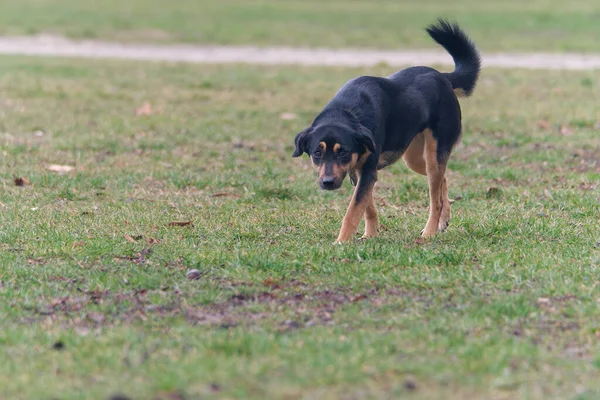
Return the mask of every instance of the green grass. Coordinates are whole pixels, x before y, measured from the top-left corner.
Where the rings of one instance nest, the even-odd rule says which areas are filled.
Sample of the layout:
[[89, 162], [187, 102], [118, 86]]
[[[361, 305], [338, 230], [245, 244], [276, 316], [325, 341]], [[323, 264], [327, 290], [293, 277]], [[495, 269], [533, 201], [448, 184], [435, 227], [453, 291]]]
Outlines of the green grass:
[[314, 0], [262, 0], [258, 1], [236, 0], [178, 0], [167, 2], [160, 0], [100, 0], [22, 0], [4, 2], [0, 16], [0, 33], [13, 34], [58, 33], [78, 38], [88, 38], [133, 41], [206, 43], [211, 44], [279, 45], [333, 47], [362, 47], [404, 49], [435, 46], [422, 29], [440, 16], [458, 20], [484, 51], [502, 50], [509, 51], [538, 50], [600, 52], [600, 45], [597, 39], [600, 35], [600, 4], [594, 0], [545, 0], [519, 1], [438, 0], [424, 1], [377, 0], [318, 1]]
[[[473, 98], [463, 101], [464, 138], [449, 162], [450, 197], [457, 198], [449, 231], [423, 244], [416, 240], [427, 219], [427, 181], [399, 163], [381, 172], [375, 195], [382, 223], [380, 239], [332, 246], [351, 191], [348, 181], [337, 193], [319, 191], [307, 159], [291, 159], [293, 138], [347, 78], [366, 73], [382, 75], [393, 72], [384, 66], [369, 70], [203, 66], [2, 58], [0, 64], [1, 111], [0, 130], [0, 344], [5, 355], [0, 367], [2, 398], [100, 399], [120, 392], [135, 398], [341, 398], [548, 398], [593, 399], [598, 395], [600, 317], [598, 279], [600, 271], [599, 218], [600, 140], [598, 134], [600, 86], [596, 73], [485, 70]], [[44, 168], [51, 164], [75, 166], [75, 170], [62, 176]], [[148, 101], [153, 114], [136, 116], [136, 109]], [[186, 280], [188, 269], [200, 269], [200, 280]], [[27, 177], [31, 185], [15, 187], [14, 177]], [[190, 221], [193, 226], [169, 226], [170, 221]], [[297, 119], [283, 120], [281, 113], [296, 113]], [[496, 196], [485, 195], [488, 187], [499, 188]]]

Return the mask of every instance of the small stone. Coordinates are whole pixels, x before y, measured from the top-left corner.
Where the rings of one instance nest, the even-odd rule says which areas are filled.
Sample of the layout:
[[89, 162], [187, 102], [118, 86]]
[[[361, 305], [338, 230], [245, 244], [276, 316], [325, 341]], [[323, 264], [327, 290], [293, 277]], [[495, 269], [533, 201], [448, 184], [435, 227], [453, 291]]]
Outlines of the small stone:
[[52, 347], [55, 350], [59, 350], [57, 351], [63, 350], [65, 346], [63, 342], [62, 341], [58, 341], [54, 343]]
[[132, 400], [130, 397], [123, 394], [114, 394], [107, 399], [112, 400]]
[[414, 379], [410, 377], [405, 379], [403, 384], [404, 388], [410, 391], [413, 391], [417, 389], [417, 385]]
[[192, 280], [196, 280], [200, 278], [201, 274], [199, 270], [197, 269], [191, 269], [193, 270], [189, 270], [186, 274], [187, 279]]

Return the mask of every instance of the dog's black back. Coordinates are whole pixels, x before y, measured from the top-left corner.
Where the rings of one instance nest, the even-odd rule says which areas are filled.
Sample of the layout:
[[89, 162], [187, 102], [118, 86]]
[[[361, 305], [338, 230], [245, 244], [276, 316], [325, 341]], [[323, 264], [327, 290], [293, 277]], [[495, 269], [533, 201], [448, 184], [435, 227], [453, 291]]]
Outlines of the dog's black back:
[[450, 213], [445, 176], [446, 164], [451, 151], [461, 135], [461, 111], [457, 96], [469, 96], [474, 89], [480, 70], [480, 57], [474, 45], [459, 27], [441, 20], [426, 29], [429, 35], [449, 52], [455, 61], [455, 70], [451, 73], [441, 73], [431, 68], [422, 66], [404, 69], [386, 78], [367, 76], [358, 77], [347, 82], [314, 120], [310, 127], [296, 135], [294, 157], [309, 153], [313, 163], [319, 172], [319, 183], [323, 189], [331, 190], [339, 188], [345, 176], [349, 172], [353, 184], [357, 186], [340, 231], [338, 242], [346, 241], [356, 230], [360, 216], [364, 213], [366, 224], [366, 236], [376, 236], [377, 219], [372, 193], [378, 170], [386, 167], [403, 157], [409, 168], [428, 177], [430, 192], [430, 217], [422, 235], [431, 236], [437, 229], [444, 230], [448, 224]]

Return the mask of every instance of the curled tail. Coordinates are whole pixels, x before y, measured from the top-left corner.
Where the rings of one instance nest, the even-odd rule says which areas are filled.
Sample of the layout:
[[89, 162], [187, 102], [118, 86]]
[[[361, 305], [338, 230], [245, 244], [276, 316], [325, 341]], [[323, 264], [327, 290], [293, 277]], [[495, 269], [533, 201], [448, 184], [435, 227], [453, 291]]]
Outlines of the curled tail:
[[455, 64], [455, 70], [451, 73], [442, 73], [450, 82], [457, 96], [461, 96], [468, 97], [474, 90], [479, 74], [481, 67], [481, 61], [479, 53], [475, 45], [457, 24], [452, 24], [445, 20], [439, 19], [436, 24], [431, 25], [425, 29], [431, 37], [439, 44], [446, 49], [453, 59]]

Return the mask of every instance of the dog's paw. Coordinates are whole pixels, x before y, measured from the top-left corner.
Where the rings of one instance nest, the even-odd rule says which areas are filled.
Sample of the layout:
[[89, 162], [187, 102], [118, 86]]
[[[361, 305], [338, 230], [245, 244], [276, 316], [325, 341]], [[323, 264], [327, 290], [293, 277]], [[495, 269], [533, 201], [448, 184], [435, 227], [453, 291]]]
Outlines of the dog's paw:
[[436, 232], [435, 231], [433, 232], [427, 231], [427, 229], [423, 229], [421, 232], [420, 236], [423, 238], [430, 238], [434, 236]]
[[440, 221], [438, 226], [438, 230], [439, 232], [443, 232], [447, 229], [449, 225], [449, 221]]

